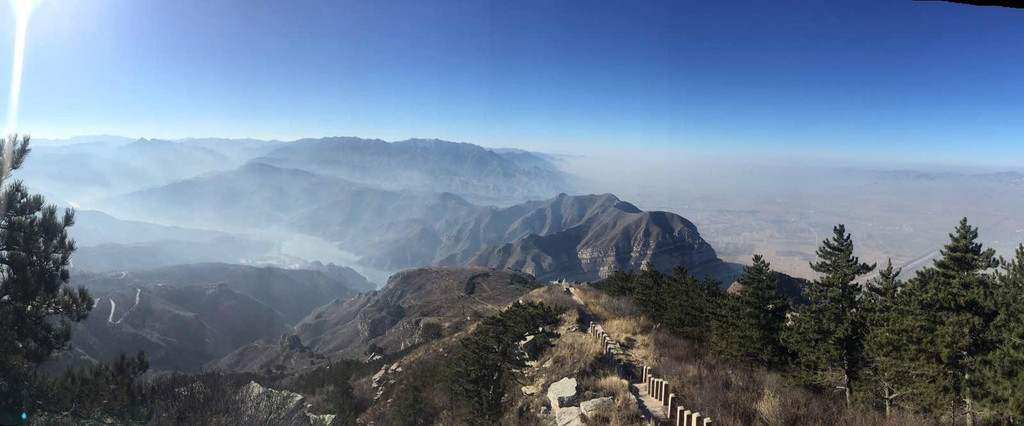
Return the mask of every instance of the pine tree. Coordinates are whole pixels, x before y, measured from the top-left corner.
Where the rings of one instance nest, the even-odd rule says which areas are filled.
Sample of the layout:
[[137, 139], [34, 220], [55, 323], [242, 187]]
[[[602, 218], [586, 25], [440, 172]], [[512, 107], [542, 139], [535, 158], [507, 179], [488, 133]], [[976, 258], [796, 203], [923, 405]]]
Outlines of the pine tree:
[[955, 421], [957, 409], [962, 405], [968, 424], [973, 424], [975, 400], [984, 396], [980, 394], [984, 389], [981, 373], [983, 361], [994, 348], [994, 341], [990, 326], [997, 316], [993, 292], [995, 288], [993, 277], [983, 272], [999, 265], [993, 249], [986, 249], [977, 241], [978, 229], [969, 225], [965, 217], [950, 236], [950, 242], [940, 250], [941, 257], [935, 260], [933, 266], [919, 270], [907, 287], [913, 292], [914, 309], [920, 316], [917, 334], [923, 339], [916, 349], [924, 371], [928, 376], [921, 397], [933, 404], [936, 409], [941, 406], [951, 407]]
[[725, 297], [721, 314], [715, 321], [715, 330], [712, 337], [712, 349], [726, 357], [769, 365], [780, 365], [785, 358], [785, 350], [780, 341], [780, 335], [789, 308], [787, 300], [778, 292], [778, 277], [761, 255], [755, 255], [751, 266], [746, 267], [738, 279], [740, 287], [738, 294]]
[[146, 387], [140, 378], [149, 368], [149, 364], [143, 352], [139, 352], [134, 356], [129, 356], [123, 351], [109, 363], [103, 363], [81, 368], [70, 368], [51, 386], [54, 390], [40, 399], [50, 399], [46, 405], [47, 410], [69, 416], [77, 422], [85, 423], [115, 419], [126, 424], [145, 422], [151, 412]]
[[460, 341], [459, 345], [446, 362], [443, 373], [449, 387], [455, 411], [462, 413], [459, 424], [496, 424], [501, 417], [507, 401], [506, 393], [517, 381], [516, 377], [525, 366], [528, 356], [520, 342], [528, 335], [534, 335], [533, 340], [543, 349], [551, 346], [557, 335], [551, 329], [559, 323], [559, 311], [540, 303], [514, 303], [496, 316], [485, 318], [470, 335]]
[[[0, 413], [20, 413], [27, 408], [27, 383], [38, 365], [55, 352], [65, 347], [70, 338], [70, 322], [83, 320], [94, 305], [94, 300], [84, 288], [72, 289], [66, 284], [69, 278], [68, 264], [75, 246], [66, 229], [74, 223], [74, 212], [67, 209], [61, 217], [55, 206], [46, 204], [43, 196], [31, 194], [19, 180], [7, 184], [0, 196]], [[0, 161], [6, 165], [0, 175], [0, 186], [9, 179], [11, 171], [20, 168], [29, 152], [29, 137], [11, 136], [2, 142]]]
[[864, 333], [863, 320], [859, 312], [861, 288], [856, 279], [874, 270], [875, 265], [860, 262], [859, 258], [853, 255], [854, 246], [850, 235], [846, 233], [844, 224], [835, 226], [832, 238], [823, 241], [817, 252], [820, 261], [810, 263], [811, 268], [822, 275], [806, 288], [806, 296], [812, 301], [798, 310], [791, 327], [786, 328], [784, 339], [797, 356], [797, 376], [807, 383], [820, 386], [826, 386], [844, 390], [847, 404], [851, 403], [853, 387], [864, 364], [864, 352], [863, 345]]
[[995, 301], [998, 315], [992, 326], [996, 347], [988, 356], [985, 382], [987, 386], [989, 401], [998, 408], [1003, 421], [1009, 424], [1019, 422], [1024, 415], [1024, 367], [1024, 245], [1019, 245], [1014, 258], [1009, 261], [1001, 260], [1002, 268], [995, 274], [997, 285]]
[[876, 397], [882, 400], [887, 418], [891, 414], [893, 405], [908, 395], [912, 385], [912, 371], [909, 367], [915, 361], [906, 348], [914, 346], [917, 332], [913, 325], [913, 312], [909, 309], [903, 281], [898, 278], [901, 270], [894, 268], [890, 259], [886, 267], [880, 270], [878, 278], [868, 283], [862, 304], [867, 332], [865, 339], [865, 354], [867, 361], [865, 375]]

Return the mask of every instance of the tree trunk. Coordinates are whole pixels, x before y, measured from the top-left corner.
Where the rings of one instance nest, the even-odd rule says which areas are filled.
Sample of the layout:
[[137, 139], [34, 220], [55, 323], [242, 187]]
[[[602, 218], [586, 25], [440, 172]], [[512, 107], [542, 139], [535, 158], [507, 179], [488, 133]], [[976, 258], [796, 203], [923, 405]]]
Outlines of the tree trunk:
[[969, 372], [964, 374], [965, 396], [965, 412], [966, 422], [967, 426], [974, 426], [973, 407], [969, 379], [970, 381], [970, 376]]
[[844, 378], [845, 398], [847, 406], [850, 406], [852, 402], [851, 399], [851, 381], [848, 372], [844, 372]]
[[885, 412], [886, 418], [889, 418], [891, 414], [892, 392], [890, 387], [886, 385], [884, 388], [884, 396]]
[[973, 414], [972, 399], [968, 396], [965, 400], [965, 418], [967, 426], [974, 426], [974, 419]]

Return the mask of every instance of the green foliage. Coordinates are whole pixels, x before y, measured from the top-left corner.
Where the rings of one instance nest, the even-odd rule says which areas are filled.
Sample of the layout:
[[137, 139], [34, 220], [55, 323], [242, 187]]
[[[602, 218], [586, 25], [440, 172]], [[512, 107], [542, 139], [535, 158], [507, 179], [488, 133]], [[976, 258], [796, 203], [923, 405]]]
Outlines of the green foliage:
[[481, 279], [485, 279], [491, 275], [488, 273], [480, 273], [472, 276], [468, 278], [464, 286], [464, 294], [468, 295], [472, 295], [475, 293], [478, 283]]
[[880, 400], [884, 406], [887, 415], [891, 414], [893, 408], [911, 395], [915, 378], [914, 369], [909, 367], [917, 361], [910, 350], [919, 344], [916, 327], [917, 315], [910, 305], [909, 295], [906, 291], [904, 282], [898, 278], [901, 270], [895, 269], [889, 259], [887, 266], [879, 271], [879, 277], [868, 283], [862, 304], [867, 332], [865, 339], [865, 355], [867, 363], [864, 373], [865, 389], [872, 399]]
[[798, 309], [792, 324], [784, 334], [785, 341], [797, 356], [795, 372], [798, 380], [811, 385], [845, 390], [847, 402], [851, 401], [852, 388], [864, 365], [864, 319], [859, 310], [861, 286], [854, 280], [874, 270], [875, 266], [860, 262], [859, 258], [853, 255], [854, 248], [851, 236], [846, 233], [844, 225], [835, 226], [833, 238], [824, 240], [817, 251], [820, 261], [811, 263], [811, 268], [822, 275], [804, 290], [811, 303]]
[[439, 322], [433, 321], [423, 321], [420, 325], [420, 337], [425, 341], [435, 340], [444, 336], [444, 327]]
[[935, 410], [945, 407], [963, 408], [968, 414], [973, 410], [972, 403], [983, 396], [985, 387], [982, 371], [985, 359], [994, 348], [996, 341], [989, 327], [999, 315], [994, 302], [995, 283], [992, 276], [983, 272], [999, 265], [993, 249], [985, 249], [977, 241], [978, 231], [963, 218], [950, 237], [950, 242], [941, 249], [941, 257], [935, 261], [933, 266], [919, 270], [907, 287], [915, 313], [915, 334], [922, 339], [915, 347], [915, 357], [925, 382], [917, 396], [918, 401]]
[[391, 411], [391, 420], [396, 424], [415, 426], [427, 426], [435, 423], [438, 413], [436, 409], [426, 402], [424, 389], [417, 383], [408, 383], [396, 390], [392, 398]]
[[985, 373], [986, 383], [989, 387], [989, 402], [993, 404], [1000, 415], [1008, 422], [1012, 419], [1021, 419], [1024, 415], [1024, 368], [1024, 245], [1019, 245], [1014, 258], [1009, 261], [1003, 260], [1001, 269], [995, 275], [998, 284], [995, 300], [998, 316], [992, 324], [993, 336], [996, 341], [996, 347], [986, 358], [987, 369]]
[[771, 270], [770, 265], [761, 255], [755, 255], [751, 266], [746, 267], [738, 280], [740, 289], [737, 295], [726, 294], [722, 299], [721, 314], [715, 317], [711, 342], [712, 350], [725, 357], [756, 364], [778, 366], [783, 364], [787, 357], [787, 350], [782, 344], [780, 338], [790, 303], [780, 294], [778, 288], [778, 276]]
[[220, 425], [243, 424], [244, 414], [241, 402], [237, 395], [241, 388], [253, 380], [260, 382], [268, 378], [252, 374], [225, 374], [217, 372], [205, 372], [194, 374], [174, 374], [156, 379], [149, 385], [150, 405], [154, 414], [148, 425]]
[[[68, 209], [61, 216], [54, 205], [46, 205], [43, 196], [30, 194], [19, 180], [6, 184], [0, 196], [0, 318], [0, 413], [21, 413], [30, 402], [28, 395], [30, 382], [38, 365], [46, 360], [55, 352], [64, 348], [70, 338], [71, 322], [83, 320], [94, 305], [93, 297], [83, 288], [72, 289], [66, 285], [69, 278], [68, 264], [75, 246], [66, 229], [74, 224], [74, 212]], [[4, 140], [0, 147], [0, 165], [9, 159], [9, 169], [0, 170], [0, 184], [6, 182], [11, 172], [22, 165], [29, 151], [29, 138], [13, 136]], [[0, 418], [1, 423], [12, 419]]]
[[351, 383], [346, 379], [335, 381], [326, 388], [326, 395], [327, 405], [326, 410], [320, 410], [327, 414], [336, 414], [335, 425], [356, 425], [358, 416], [367, 408], [355, 395]]
[[625, 271], [617, 271], [609, 278], [595, 285], [595, 287], [612, 295], [633, 297], [640, 311], [651, 320], [676, 333], [705, 343], [710, 337], [712, 319], [716, 316], [724, 294], [712, 280], [699, 280], [688, 275], [687, 270], [683, 266], [676, 267], [671, 275], [664, 274], [649, 264], [641, 272]]
[[57, 413], [79, 422], [86, 420], [102, 421], [111, 419], [126, 423], [145, 421], [151, 415], [146, 385], [138, 378], [148, 370], [149, 366], [144, 353], [140, 351], [132, 358], [122, 352], [111, 362], [78, 369], [69, 369], [59, 378], [55, 380], [48, 396], [50, 400], [45, 407], [47, 411]]
[[559, 311], [542, 304], [530, 302], [514, 304], [497, 315], [484, 319], [470, 335], [462, 340], [461, 344], [446, 362], [443, 374], [446, 378], [453, 401], [455, 412], [467, 424], [495, 424], [502, 416], [506, 391], [514, 385], [518, 369], [525, 367], [528, 356], [520, 342], [531, 334], [535, 345], [549, 347], [553, 338], [557, 336], [551, 329], [559, 323]]

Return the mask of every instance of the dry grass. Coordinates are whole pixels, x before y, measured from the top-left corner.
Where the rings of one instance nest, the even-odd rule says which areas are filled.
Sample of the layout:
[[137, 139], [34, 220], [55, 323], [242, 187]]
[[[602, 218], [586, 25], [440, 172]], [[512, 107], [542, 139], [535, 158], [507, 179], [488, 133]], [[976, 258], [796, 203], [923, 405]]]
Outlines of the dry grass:
[[581, 285], [576, 287], [576, 292], [580, 299], [584, 302], [594, 315], [598, 321], [606, 321], [617, 318], [639, 316], [639, 311], [632, 299], [627, 297], [616, 297], [610, 296], [603, 292], [592, 288], [588, 285]]
[[587, 424], [600, 425], [640, 425], [639, 410], [638, 404], [630, 392], [628, 382], [612, 374], [599, 377], [593, 377], [581, 383], [581, 388], [594, 397], [602, 397], [609, 396], [613, 397], [615, 404], [610, 411], [598, 413], [587, 419]]
[[748, 425], [755, 424], [778, 425], [820, 425], [924, 425], [933, 423], [909, 414], [901, 413], [885, 420], [884, 414], [867, 407], [859, 406], [847, 407], [840, 395], [817, 394], [803, 388], [786, 385], [781, 373], [763, 368], [753, 368], [722, 361], [707, 354], [704, 349], [690, 341], [656, 329], [653, 336], [657, 360], [657, 373], [669, 381], [686, 406], [692, 406], [709, 416], [719, 425]]
[[780, 426], [785, 424], [785, 418], [783, 413], [782, 400], [772, 389], [765, 389], [762, 394], [761, 398], [756, 402], [754, 408], [758, 415], [759, 420], [766, 425], [773, 426]]
[[577, 377], [595, 371], [599, 363], [599, 359], [603, 354], [603, 347], [597, 340], [585, 333], [572, 331], [567, 331], [556, 341], [554, 346], [548, 350], [539, 362], [545, 376], [551, 379], [549, 383], [564, 377]]
[[620, 317], [601, 323], [604, 330], [615, 340], [627, 348], [629, 356], [634, 363], [651, 366], [656, 366], [658, 362], [658, 357], [654, 339], [654, 325], [644, 317], [640, 316]]
[[615, 396], [624, 391], [628, 393], [629, 389], [626, 381], [613, 374], [609, 374], [600, 377], [596, 377], [584, 383], [584, 387], [594, 392], [598, 397], [611, 396]]
[[558, 332], [563, 333], [571, 331], [580, 331], [583, 327], [580, 323], [580, 314], [578, 309], [569, 309], [560, 314], [561, 324]]
[[522, 297], [522, 300], [529, 302], [538, 302], [561, 309], [571, 310], [575, 309], [580, 305], [568, 294], [566, 294], [562, 285], [554, 284], [549, 284], [531, 291]]

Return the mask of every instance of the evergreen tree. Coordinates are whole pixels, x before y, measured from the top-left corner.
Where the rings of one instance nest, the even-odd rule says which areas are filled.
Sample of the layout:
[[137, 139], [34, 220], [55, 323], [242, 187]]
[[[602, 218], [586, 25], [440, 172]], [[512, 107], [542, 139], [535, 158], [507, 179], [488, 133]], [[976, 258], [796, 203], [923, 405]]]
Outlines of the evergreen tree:
[[149, 365], [144, 353], [140, 351], [133, 357], [129, 357], [123, 351], [109, 363], [103, 363], [78, 369], [68, 369], [57, 381], [48, 395], [40, 395], [39, 399], [44, 400], [49, 399], [46, 409], [77, 422], [116, 420], [125, 423], [145, 422], [149, 416], [150, 412], [147, 390], [145, 384], [138, 378], [148, 370]]
[[684, 266], [676, 266], [671, 275], [663, 275], [662, 286], [661, 290], [651, 294], [651, 299], [660, 297], [659, 304], [663, 313], [657, 321], [674, 333], [691, 338], [699, 342], [706, 343], [710, 337], [712, 320], [716, 313], [721, 299], [724, 294], [715, 282], [709, 279], [702, 280], [692, 277]]
[[1001, 270], [995, 274], [997, 285], [995, 301], [998, 315], [992, 326], [997, 347], [988, 356], [985, 382], [987, 386], [989, 399], [1005, 422], [1010, 424], [1017, 423], [1024, 417], [1024, 372], [1024, 244], [1017, 247], [1014, 259], [1002, 262]]
[[784, 337], [787, 344], [797, 355], [797, 377], [807, 383], [815, 385], [833, 387], [844, 390], [847, 404], [851, 403], [853, 387], [863, 366], [864, 358], [863, 342], [864, 334], [863, 320], [859, 312], [861, 288], [856, 279], [874, 270], [875, 265], [861, 262], [853, 253], [854, 247], [851, 236], [846, 232], [843, 224], [835, 226], [832, 238], [823, 241], [817, 252], [820, 261], [810, 263], [811, 268], [822, 275], [806, 288], [806, 295], [812, 302], [799, 309], [791, 327], [787, 328]]
[[755, 255], [751, 266], [746, 267], [738, 280], [740, 287], [737, 295], [728, 295], [723, 300], [721, 315], [715, 321], [715, 330], [712, 337], [712, 348], [720, 354], [730, 358], [770, 365], [780, 365], [785, 358], [785, 350], [780, 341], [780, 334], [786, 320], [786, 315], [789, 308], [787, 300], [778, 292], [778, 277], [761, 255]]
[[618, 271], [607, 279], [595, 285], [595, 287], [612, 295], [633, 297], [640, 311], [652, 321], [675, 333], [703, 342], [707, 341], [710, 335], [712, 318], [718, 310], [717, 306], [723, 293], [715, 282], [709, 279], [699, 280], [690, 276], [686, 268], [682, 266], [675, 267], [671, 275], [663, 273], [650, 264], [646, 264], [640, 272], [630, 271], [626, 272]]
[[865, 355], [868, 363], [865, 373], [875, 397], [882, 400], [887, 418], [891, 414], [893, 406], [910, 392], [912, 381], [912, 369], [908, 368], [915, 362], [907, 349], [914, 346], [917, 331], [914, 327], [913, 313], [907, 305], [907, 296], [904, 292], [904, 282], [898, 278], [901, 270], [894, 268], [890, 259], [886, 267], [879, 271], [879, 277], [867, 284], [862, 306], [868, 331], [865, 340]]
[[517, 371], [526, 367], [527, 353], [520, 343], [528, 335], [533, 335], [538, 346], [544, 348], [551, 346], [551, 339], [558, 337], [551, 329], [559, 323], [559, 311], [542, 304], [530, 302], [514, 304], [497, 315], [484, 319], [470, 335], [462, 340], [458, 348], [447, 361], [444, 370], [456, 410], [462, 414], [461, 424], [496, 424], [503, 414], [506, 393], [516, 382]]
[[[7, 183], [0, 196], [0, 413], [21, 413], [28, 408], [28, 383], [37, 366], [55, 352], [65, 347], [70, 338], [71, 327], [70, 322], [83, 320], [94, 305], [93, 297], [83, 288], [72, 289], [66, 284], [69, 278], [68, 264], [75, 244], [68, 236], [66, 228], [74, 224], [74, 212], [68, 209], [60, 216], [55, 206], [46, 204], [43, 196], [30, 194], [19, 180]], [[20, 168], [29, 152], [29, 137], [9, 136], [0, 147], [0, 163], [6, 164], [0, 174], [0, 186], [9, 180], [11, 171]], [[9, 421], [0, 417], [0, 422]]]
[[995, 341], [990, 326], [997, 317], [993, 293], [995, 289], [993, 277], [983, 272], [999, 265], [993, 249], [986, 249], [977, 241], [979, 231], [963, 218], [950, 237], [950, 242], [941, 249], [941, 257], [935, 261], [933, 266], [919, 270], [907, 287], [913, 292], [914, 309], [919, 314], [916, 335], [923, 337], [915, 355], [922, 363], [922, 372], [927, 374], [927, 382], [920, 397], [937, 409], [942, 406], [951, 407], [955, 421], [957, 411], [962, 405], [968, 424], [973, 424], [976, 400], [983, 397], [984, 386], [981, 372], [983, 361], [993, 349]]

